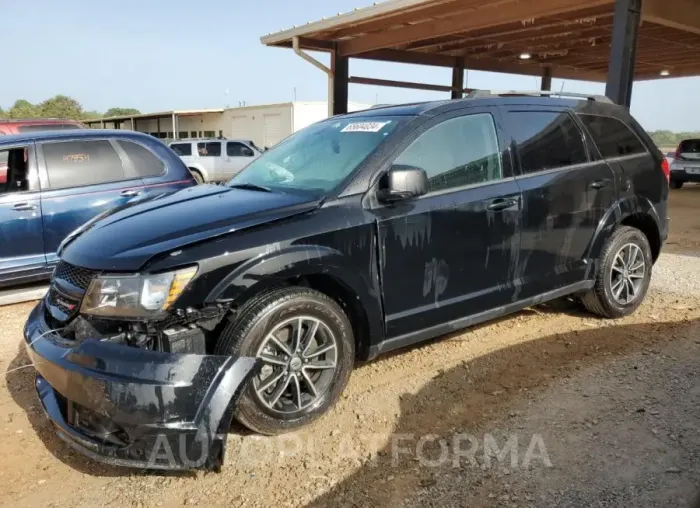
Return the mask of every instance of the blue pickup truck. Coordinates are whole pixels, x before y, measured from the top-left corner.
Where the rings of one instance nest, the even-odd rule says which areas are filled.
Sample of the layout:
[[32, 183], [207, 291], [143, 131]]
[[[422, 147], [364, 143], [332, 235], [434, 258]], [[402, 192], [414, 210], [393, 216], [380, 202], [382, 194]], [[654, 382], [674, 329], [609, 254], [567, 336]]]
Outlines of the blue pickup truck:
[[88, 130], [73, 130], [37, 132], [0, 137], [0, 158], [6, 165], [6, 178], [0, 184], [0, 288], [47, 279], [57, 261], [56, 251], [64, 238], [75, 229], [99, 214], [134, 199], [146, 199], [194, 185], [195, 181], [179, 157], [160, 141], [148, 135], [132, 131]]

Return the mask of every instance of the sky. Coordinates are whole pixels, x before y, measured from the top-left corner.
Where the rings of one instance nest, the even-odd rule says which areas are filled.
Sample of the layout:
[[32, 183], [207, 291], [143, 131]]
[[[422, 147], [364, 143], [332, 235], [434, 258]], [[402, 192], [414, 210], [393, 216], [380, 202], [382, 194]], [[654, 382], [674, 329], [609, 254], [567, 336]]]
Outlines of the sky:
[[[322, 72], [287, 49], [264, 47], [259, 40], [263, 35], [369, 5], [371, 0], [209, 0], [202, 3], [180, 0], [1, 0], [4, 72], [0, 84], [0, 106], [8, 109], [17, 98], [36, 103], [57, 94], [65, 94], [77, 99], [86, 110], [104, 111], [112, 107], [134, 107], [144, 112], [236, 106], [243, 102], [249, 105], [292, 101], [327, 100], [327, 80]], [[632, 113], [647, 130], [700, 131], [700, 78], [680, 78], [641, 82], [634, 85]], [[450, 85], [452, 72], [448, 69], [392, 63], [351, 60], [350, 75]], [[379, 87], [352, 84], [349, 91], [349, 100], [366, 103], [396, 103], [447, 98], [447, 93]], [[467, 87], [503, 89], [539, 89], [539, 78], [470, 71], [467, 77]], [[552, 88], [575, 92], [604, 94], [604, 84], [554, 80]], [[328, 55], [319, 53], [313, 55], [327, 63]]]

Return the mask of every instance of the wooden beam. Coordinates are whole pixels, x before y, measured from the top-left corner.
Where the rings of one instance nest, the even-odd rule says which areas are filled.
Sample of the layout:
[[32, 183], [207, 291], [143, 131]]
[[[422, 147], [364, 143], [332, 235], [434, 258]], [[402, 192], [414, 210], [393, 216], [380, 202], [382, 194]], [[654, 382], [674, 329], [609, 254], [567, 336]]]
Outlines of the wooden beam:
[[700, 3], [696, 0], [644, 0], [642, 8], [642, 19], [695, 34], [700, 34]]
[[[581, 0], [560, 0], [556, 2], [541, 0], [522, 0], [505, 8], [504, 6], [490, 4], [474, 8], [470, 11], [460, 15], [401, 28], [339, 42], [339, 50], [342, 55], [355, 55], [373, 50], [387, 48], [422, 40], [427, 38], [464, 32], [468, 30], [475, 30], [547, 16], [553, 16], [581, 9]], [[591, 0], [585, 7], [610, 4], [614, 0]]]
[[443, 55], [406, 51], [401, 51], [384, 49], [355, 55], [354, 58], [394, 62], [401, 63], [453, 68], [459, 59], [454, 57]]
[[349, 83], [367, 85], [393, 87], [413, 89], [446, 92], [460, 92], [469, 93], [471, 90], [460, 88], [454, 88], [451, 86], [428, 84], [412, 82], [377, 79], [372, 78], [351, 76], [349, 79]]

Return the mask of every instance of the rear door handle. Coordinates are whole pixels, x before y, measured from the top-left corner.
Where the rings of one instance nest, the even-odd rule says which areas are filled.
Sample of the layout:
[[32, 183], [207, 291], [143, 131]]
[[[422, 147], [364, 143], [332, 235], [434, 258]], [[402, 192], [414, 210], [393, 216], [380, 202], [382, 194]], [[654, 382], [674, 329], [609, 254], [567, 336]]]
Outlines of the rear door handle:
[[137, 196], [141, 194], [141, 192], [136, 190], [131, 189], [129, 190], [125, 190], [121, 192], [121, 196], [129, 197], [133, 197]]
[[491, 204], [487, 206], [487, 209], [491, 211], [502, 211], [517, 205], [517, 200], [513, 199], [504, 199], [501, 198], [494, 200]]
[[17, 203], [13, 205], [13, 209], [16, 211], [29, 211], [37, 209], [37, 205], [25, 202], [21, 203]]
[[605, 179], [601, 180], [597, 180], [590, 184], [590, 187], [594, 189], [601, 189], [609, 185], [611, 180]]

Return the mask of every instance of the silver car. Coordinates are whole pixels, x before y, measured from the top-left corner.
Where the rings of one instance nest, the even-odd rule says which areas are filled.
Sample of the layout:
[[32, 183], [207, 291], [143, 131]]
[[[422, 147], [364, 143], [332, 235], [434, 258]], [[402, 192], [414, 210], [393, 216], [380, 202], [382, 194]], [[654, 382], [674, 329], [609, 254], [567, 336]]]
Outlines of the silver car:
[[680, 189], [685, 182], [700, 182], [700, 139], [686, 139], [680, 143], [674, 159], [671, 164], [670, 181], [670, 187], [674, 189]]
[[210, 138], [197, 138], [170, 142], [169, 146], [185, 163], [198, 183], [211, 182], [219, 182], [228, 180], [234, 176], [261, 154], [261, 150], [250, 140]]

